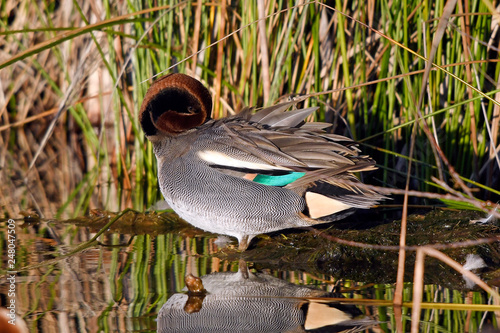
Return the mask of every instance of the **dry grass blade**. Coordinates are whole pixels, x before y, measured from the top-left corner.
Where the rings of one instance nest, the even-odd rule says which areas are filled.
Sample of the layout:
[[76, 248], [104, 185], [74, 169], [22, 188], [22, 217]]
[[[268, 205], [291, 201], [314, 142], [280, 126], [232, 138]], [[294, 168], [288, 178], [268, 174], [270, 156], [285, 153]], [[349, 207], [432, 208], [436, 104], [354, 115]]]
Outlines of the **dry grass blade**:
[[409, 188], [411, 174], [411, 170], [412, 166], [411, 159], [413, 155], [415, 137], [416, 133], [416, 128], [414, 127], [412, 132], [410, 150], [409, 154], [410, 160], [408, 167], [405, 191], [404, 192], [403, 207], [401, 228], [400, 235], [400, 247], [398, 261], [398, 266], [396, 286], [394, 299], [395, 305], [400, 306], [402, 305], [403, 299], [404, 275], [406, 258], [406, 253], [404, 249], [406, 245], [407, 224], [408, 210]]
[[196, 69], [198, 65], [198, 57], [197, 59], [198, 53], [200, 30], [201, 19], [202, 9], [202, 0], [198, 0], [196, 4], [195, 21], [194, 25], [193, 42], [193, 49], [195, 52], [193, 58], [191, 71], [193, 75], [197, 75], [196, 70]]
[[411, 332], [414, 333], [419, 332], [420, 322], [419, 317], [420, 319], [421, 305], [423, 293], [424, 281], [424, 270], [425, 254], [423, 248], [419, 248], [417, 251], [415, 265], [414, 275], [413, 298], [412, 317]]
[[24, 59], [32, 55], [36, 54], [53, 47], [65, 41], [73, 39], [76, 37], [89, 32], [122, 23], [125, 20], [131, 17], [171, 8], [172, 7], [169, 5], [152, 8], [116, 17], [111, 19], [105, 20], [79, 28], [59, 34], [55, 37], [35, 45], [19, 53], [0, 64], [0, 70], [8, 66]]
[[56, 114], [45, 133], [37, 150], [31, 161], [25, 176], [25, 183], [27, 182], [27, 178], [29, 173], [35, 164], [39, 156], [53, 132], [57, 122], [62, 114], [73, 102], [72, 98], [79, 92], [78, 90], [82, 89], [82, 84], [91, 70], [89, 68], [91, 64], [93, 59], [90, 54], [92, 50], [92, 42], [89, 41], [85, 49], [75, 72], [72, 78], [70, 86], [67, 89], [60, 103]]
[[432, 68], [432, 62], [433, 62], [438, 48], [444, 35], [449, 20], [455, 8], [457, 0], [448, 0], [443, 10], [443, 12], [439, 20], [438, 26], [434, 35], [430, 52], [428, 59], [426, 63], [425, 70], [422, 81], [426, 84], [422, 86], [416, 110], [420, 111], [422, 107], [423, 101], [425, 95], [426, 85], [428, 83], [429, 77], [430, 72]]
[[491, 14], [494, 16], [498, 23], [499, 21], [500, 23], [500, 14], [495, 7], [491, 2], [492, 1], [486, 0], [481, 1], [486, 5]]
[[[456, 0], [447, 1], [440, 18], [437, 29], [434, 35], [430, 52], [428, 58], [429, 62], [426, 62], [425, 71], [423, 75], [422, 81], [424, 84], [422, 85], [416, 110], [417, 118], [422, 119], [422, 114], [421, 109], [423, 104], [423, 100], [428, 86], [430, 73], [438, 47], [440, 44], [446, 30], [449, 19], [455, 8]], [[440, 179], [443, 180], [442, 167], [440, 157], [437, 151], [438, 143], [434, 135], [432, 138], [428, 137], [432, 147], [435, 158]], [[421, 121], [421, 125], [426, 127], [426, 133], [430, 133], [426, 122]]]
[[259, 26], [260, 48], [262, 77], [263, 89], [263, 93], [264, 105], [268, 105], [270, 89], [269, 67], [269, 53], [266, 32], [265, 7], [265, 0], [258, 0]]

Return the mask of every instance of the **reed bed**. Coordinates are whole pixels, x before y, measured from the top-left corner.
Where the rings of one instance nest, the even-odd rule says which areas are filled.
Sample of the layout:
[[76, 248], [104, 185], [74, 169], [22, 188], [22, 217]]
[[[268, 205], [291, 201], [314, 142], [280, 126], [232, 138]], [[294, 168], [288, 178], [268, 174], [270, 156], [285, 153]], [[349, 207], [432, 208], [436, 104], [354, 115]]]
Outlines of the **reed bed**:
[[[152, 78], [162, 73], [177, 71], [196, 76], [209, 87], [214, 97], [214, 117], [222, 117], [236, 112], [246, 105], [263, 106], [297, 95], [312, 95], [306, 104], [322, 106], [315, 118], [334, 122], [337, 132], [351, 136], [363, 144], [363, 151], [373, 156], [382, 168], [367, 177], [373, 185], [404, 189], [412, 149], [410, 190], [445, 193], [483, 200], [497, 200], [500, 186], [498, 151], [499, 106], [497, 100], [499, 76], [497, 22], [485, 2], [470, 3], [468, 9], [458, 2], [445, 24], [441, 39], [432, 44], [443, 14], [444, 2], [307, 2], [298, 4], [281, 1], [253, 2], [162, 1], [151, 3], [139, 1], [111, 2], [106, 1], [45, 3], [8, 0], [2, 8], [0, 74], [2, 83], [1, 110], [1, 207], [8, 216], [17, 216], [21, 210], [33, 209], [44, 216], [76, 216], [94, 208], [117, 210], [130, 207], [142, 210], [158, 200], [155, 160], [137, 122], [138, 108]], [[425, 58], [432, 52], [434, 64], [423, 86]], [[424, 204], [433, 204], [437, 201], [424, 200]]]

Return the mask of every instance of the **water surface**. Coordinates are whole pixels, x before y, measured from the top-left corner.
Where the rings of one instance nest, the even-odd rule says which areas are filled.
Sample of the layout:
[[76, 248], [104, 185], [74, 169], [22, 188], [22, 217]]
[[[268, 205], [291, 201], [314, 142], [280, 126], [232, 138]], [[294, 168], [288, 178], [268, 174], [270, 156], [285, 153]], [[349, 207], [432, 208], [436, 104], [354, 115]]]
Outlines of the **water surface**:
[[[198, 331], [204, 326], [206, 332], [261, 332], [282, 331], [291, 332], [316, 331], [322, 328], [327, 332], [351, 329], [355, 331], [394, 332], [396, 320], [403, 320], [405, 330], [409, 330], [411, 319], [411, 303], [406, 303], [398, 317], [392, 306], [397, 266], [397, 252], [354, 247], [335, 243], [328, 236], [370, 244], [397, 245], [399, 240], [399, 222], [381, 223], [370, 228], [347, 223], [329, 226], [317, 230], [292, 230], [258, 237], [247, 252], [238, 253], [235, 239], [222, 238], [196, 229], [181, 221], [172, 213], [143, 213], [127, 212], [92, 243], [87, 242], [116, 215], [96, 210], [90, 216], [63, 221], [28, 218], [15, 220], [16, 269], [15, 294], [17, 316], [24, 319], [31, 332], [156, 332], [179, 332]], [[427, 259], [425, 266], [425, 286], [420, 328], [426, 332], [475, 332], [487, 327], [498, 327], [497, 318], [500, 309], [487, 294], [476, 287], [468, 288], [463, 276], [436, 259]], [[498, 235], [498, 228], [491, 224], [469, 224], [479, 215], [469, 212], [436, 211], [426, 215], [415, 215], [410, 219], [408, 244], [449, 243]], [[488, 266], [477, 272], [496, 289], [500, 254], [497, 242], [478, 246], [444, 250], [447, 255], [464, 264], [467, 255], [474, 254], [484, 259]], [[408, 251], [404, 295], [405, 303], [412, 300], [414, 253]], [[204, 292], [192, 294], [186, 290], [184, 277], [189, 274], [201, 278]], [[7, 272], [4, 265], [0, 293], [3, 306], [9, 302]], [[1, 222], [4, 262], [8, 259], [8, 240], [9, 221]]]

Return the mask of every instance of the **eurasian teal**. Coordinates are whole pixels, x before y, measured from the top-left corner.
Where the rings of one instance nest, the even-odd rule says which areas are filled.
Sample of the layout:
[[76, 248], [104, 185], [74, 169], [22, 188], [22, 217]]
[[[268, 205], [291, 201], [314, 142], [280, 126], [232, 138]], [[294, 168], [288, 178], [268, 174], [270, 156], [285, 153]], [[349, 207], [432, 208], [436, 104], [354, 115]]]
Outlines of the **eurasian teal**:
[[210, 232], [234, 236], [239, 240], [239, 250], [245, 250], [254, 236], [283, 229], [308, 226], [335, 221], [345, 217], [357, 209], [371, 207], [384, 198], [379, 193], [355, 184], [362, 184], [353, 173], [375, 169], [375, 163], [369, 156], [360, 156], [357, 144], [347, 137], [327, 133], [323, 130], [331, 125], [324, 123], [308, 123], [303, 120], [318, 108], [309, 108], [287, 111], [295, 102], [287, 102], [263, 109], [253, 115], [248, 107], [236, 115], [217, 120], [211, 119], [212, 100], [209, 91], [198, 80], [183, 74], [169, 74], [154, 82], [145, 96], [140, 111], [140, 123], [147, 137], [152, 143], [158, 163], [158, 176], [161, 191], [166, 201], [180, 217], [195, 226]]

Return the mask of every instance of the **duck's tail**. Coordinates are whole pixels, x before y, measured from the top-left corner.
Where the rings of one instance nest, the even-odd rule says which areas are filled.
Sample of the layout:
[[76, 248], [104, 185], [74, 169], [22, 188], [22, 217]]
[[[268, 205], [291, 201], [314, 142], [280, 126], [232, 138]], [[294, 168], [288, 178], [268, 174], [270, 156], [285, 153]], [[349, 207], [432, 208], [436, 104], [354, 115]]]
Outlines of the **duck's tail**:
[[[302, 195], [305, 200], [306, 208], [302, 213], [311, 220], [308, 221], [314, 224], [325, 223], [339, 220], [351, 214], [357, 209], [367, 209], [377, 204], [381, 201], [388, 198], [365, 186], [352, 172], [331, 171], [335, 174], [328, 174], [324, 169], [319, 173], [311, 172], [287, 187]], [[374, 168], [374, 165], [366, 165], [366, 167]], [[356, 171], [365, 171], [368, 169], [354, 170]], [[312, 181], [308, 183], [308, 175]]]

